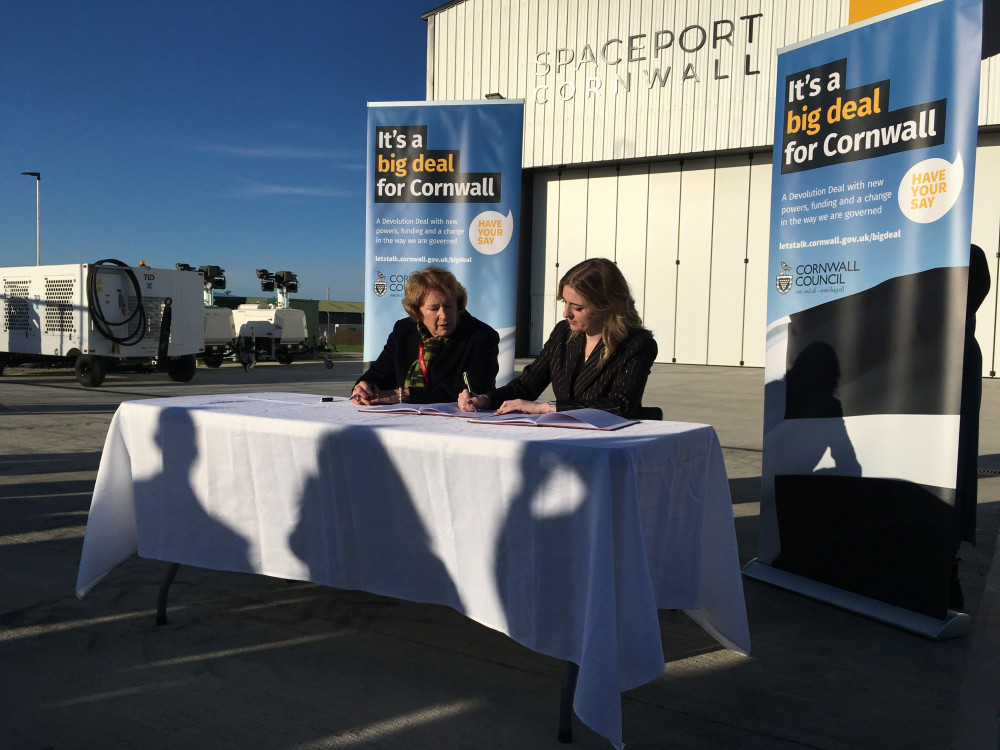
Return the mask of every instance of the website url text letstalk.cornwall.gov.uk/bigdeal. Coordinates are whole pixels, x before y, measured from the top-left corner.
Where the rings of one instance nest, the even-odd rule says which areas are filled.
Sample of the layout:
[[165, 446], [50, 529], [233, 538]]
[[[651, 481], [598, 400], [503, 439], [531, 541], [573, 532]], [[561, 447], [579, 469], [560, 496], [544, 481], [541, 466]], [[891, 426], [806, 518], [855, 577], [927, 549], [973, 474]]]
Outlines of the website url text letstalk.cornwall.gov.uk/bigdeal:
[[845, 245], [870, 242], [882, 242], [888, 240], [901, 238], [901, 229], [887, 232], [872, 232], [856, 235], [843, 237], [837, 236], [823, 239], [782, 242], [778, 246], [780, 250], [793, 249], [798, 249], [834, 245]]
[[454, 264], [463, 263], [471, 263], [472, 257], [454, 256], [384, 256], [377, 255], [374, 259], [377, 262], [404, 262], [420, 264], [443, 263], [450, 263]]

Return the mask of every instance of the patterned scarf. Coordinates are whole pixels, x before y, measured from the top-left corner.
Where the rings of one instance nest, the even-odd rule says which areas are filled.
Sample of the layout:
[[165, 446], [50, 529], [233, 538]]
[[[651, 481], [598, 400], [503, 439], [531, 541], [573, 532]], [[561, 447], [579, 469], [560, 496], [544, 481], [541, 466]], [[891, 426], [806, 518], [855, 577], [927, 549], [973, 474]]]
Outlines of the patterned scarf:
[[433, 337], [422, 323], [417, 323], [417, 327], [420, 338], [420, 347], [418, 351], [418, 357], [412, 364], [404, 381], [403, 388], [410, 388], [429, 387], [429, 373], [434, 357], [442, 351], [450, 340], [446, 337]]

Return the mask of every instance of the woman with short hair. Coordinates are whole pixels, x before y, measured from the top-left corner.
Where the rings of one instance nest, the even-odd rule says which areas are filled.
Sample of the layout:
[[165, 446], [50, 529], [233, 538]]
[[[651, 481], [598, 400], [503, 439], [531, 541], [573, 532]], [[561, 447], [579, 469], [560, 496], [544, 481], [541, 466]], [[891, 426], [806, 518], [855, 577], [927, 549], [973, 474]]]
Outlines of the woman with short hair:
[[499, 336], [495, 330], [466, 311], [468, 296], [466, 290], [452, 273], [442, 268], [431, 266], [408, 277], [402, 306], [409, 316], [396, 322], [379, 357], [354, 385], [350, 399], [362, 405], [391, 404], [406, 401], [417, 403], [453, 403], [465, 386], [464, 373], [474, 389], [488, 390], [494, 388], [498, 369]]

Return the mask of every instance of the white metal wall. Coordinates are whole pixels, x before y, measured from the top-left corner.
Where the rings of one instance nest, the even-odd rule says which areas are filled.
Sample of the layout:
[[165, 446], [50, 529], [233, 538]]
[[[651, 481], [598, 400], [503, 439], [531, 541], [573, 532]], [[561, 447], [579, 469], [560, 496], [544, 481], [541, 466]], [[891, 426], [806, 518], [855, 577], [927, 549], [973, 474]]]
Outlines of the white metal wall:
[[[769, 147], [773, 139], [776, 57], [778, 48], [846, 25], [850, 0], [463, 0], [427, 14], [428, 32], [427, 100], [477, 100], [491, 93], [525, 100], [523, 166], [527, 168], [711, 153]], [[1000, 56], [983, 63], [980, 125], [1000, 124]]]
[[[491, 93], [525, 100], [523, 167], [535, 168], [530, 291], [532, 353], [537, 353], [562, 310], [554, 297], [559, 275], [584, 257], [603, 256], [615, 259], [632, 285], [644, 321], [655, 332], [662, 362], [763, 366], [766, 292], [773, 277], [768, 268], [768, 231], [776, 56], [778, 48], [845, 25], [850, 0], [462, 0], [428, 13], [427, 100], [477, 100]], [[977, 334], [984, 352], [984, 375], [998, 370], [994, 324], [997, 312], [1000, 155], [1000, 135], [980, 134], [972, 240], [986, 249], [993, 273], [993, 288], [978, 317]], [[979, 126], [1000, 125], [1000, 58], [982, 63]], [[656, 34], [673, 31], [675, 44], [653, 56]], [[732, 45], [722, 39], [713, 47], [710, 34], [727, 32], [732, 21]], [[632, 62], [627, 61], [630, 36], [637, 48]], [[745, 18], [757, 15], [751, 40]], [[606, 58], [601, 60], [601, 46], [615, 39]], [[678, 38], [686, 30], [689, 49], [685, 52]], [[630, 88], [615, 85], [631, 73]], [[697, 50], [700, 28], [709, 35]], [[617, 49], [623, 60], [610, 65]]]
[[[752, 157], [742, 155], [625, 166], [538, 171], [534, 176], [530, 352], [536, 354], [562, 313], [556, 298], [558, 278], [574, 264], [587, 257], [603, 256], [615, 260], [629, 281], [645, 324], [654, 332], [659, 346], [658, 361], [694, 364], [763, 366], [766, 295], [775, 273], [767, 267], [771, 170], [770, 152], [759, 152]], [[996, 341], [1000, 238], [1000, 134], [981, 134], [977, 154], [972, 241], [984, 248], [991, 267], [992, 288], [977, 317], [977, 336], [984, 355], [984, 376], [996, 373], [1000, 364]]]
[[770, 156], [766, 153], [752, 159], [747, 155], [628, 166], [539, 172], [534, 175], [534, 224], [531, 282], [531, 350], [536, 354], [562, 313], [556, 297], [558, 279], [571, 266], [587, 257], [607, 257], [616, 261], [630, 283], [644, 322], [655, 334], [660, 350], [658, 361], [703, 364], [763, 366]]
[[1000, 199], [1000, 133], [979, 134], [976, 165], [972, 230], [972, 242], [983, 248], [987, 257], [991, 274], [991, 288], [988, 296], [976, 314], [976, 337], [980, 344], [984, 361], [983, 376], [994, 376], [1000, 373], [1000, 352], [997, 347], [998, 288], [1000, 284]]

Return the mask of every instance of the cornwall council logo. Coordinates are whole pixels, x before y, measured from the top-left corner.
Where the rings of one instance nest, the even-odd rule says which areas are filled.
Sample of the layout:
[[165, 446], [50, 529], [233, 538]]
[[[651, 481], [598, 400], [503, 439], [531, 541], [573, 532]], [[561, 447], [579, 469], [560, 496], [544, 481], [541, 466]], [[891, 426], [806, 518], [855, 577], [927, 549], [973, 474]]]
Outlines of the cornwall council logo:
[[793, 278], [791, 274], [791, 267], [787, 265], [784, 261], [780, 261], [782, 271], [776, 276], [776, 287], [778, 292], [783, 295], [787, 293], [791, 289]]
[[374, 282], [374, 292], [378, 297], [382, 297], [386, 293], [387, 289], [386, 277], [381, 271], [377, 271], [378, 280]]

